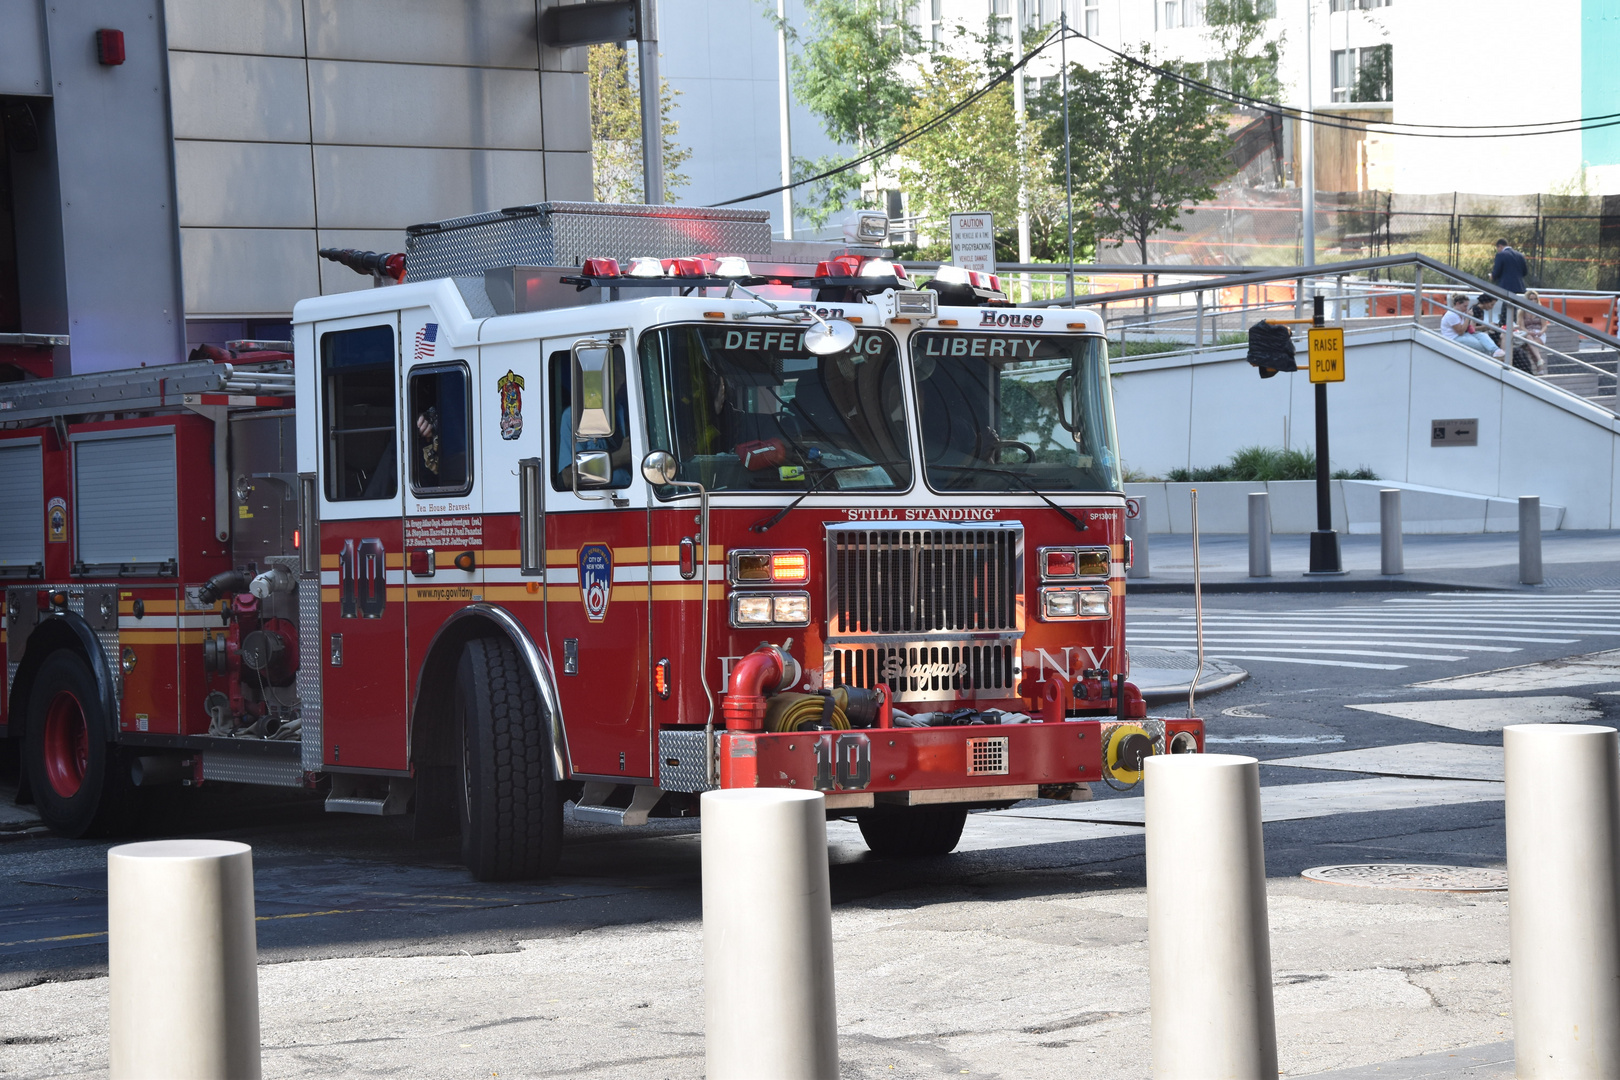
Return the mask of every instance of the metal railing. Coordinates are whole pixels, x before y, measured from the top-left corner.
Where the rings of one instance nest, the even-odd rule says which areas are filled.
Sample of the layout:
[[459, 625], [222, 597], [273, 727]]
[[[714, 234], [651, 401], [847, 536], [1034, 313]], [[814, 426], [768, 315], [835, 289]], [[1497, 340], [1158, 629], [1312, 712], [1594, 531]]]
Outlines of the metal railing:
[[[1074, 265], [1075, 296], [1066, 291], [1070, 266], [1046, 264], [998, 264], [1004, 291], [1026, 306], [1091, 306], [1101, 314], [1116, 364], [1153, 356], [1234, 348], [1245, 341], [1248, 326], [1266, 317], [1304, 318], [1310, 314], [1315, 295], [1324, 297], [1328, 320], [1352, 333], [1413, 324], [1436, 335], [1453, 293], [1494, 296], [1499, 305], [1487, 314], [1488, 328], [1502, 338], [1500, 364], [1511, 364], [1515, 353], [1544, 382], [1618, 414], [1616, 391], [1620, 338], [1613, 335], [1620, 317], [1620, 296], [1584, 290], [1538, 290], [1539, 304], [1530, 304], [1481, 279], [1422, 254], [1412, 253], [1305, 267], [1110, 266]], [[1540, 336], [1526, 335], [1523, 321], [1529, 313], [1539, 317], [1545, 326]], [[1134, 278], [1145, 283], [1142, 287], [1119, 288], [1117, 283]], [[931, 265], [907, 264], [925, 278]], [[1570, 313], [1584, 310], [1590, 322]], [[1500, 326], [1505, 308], [1509, 327]]]

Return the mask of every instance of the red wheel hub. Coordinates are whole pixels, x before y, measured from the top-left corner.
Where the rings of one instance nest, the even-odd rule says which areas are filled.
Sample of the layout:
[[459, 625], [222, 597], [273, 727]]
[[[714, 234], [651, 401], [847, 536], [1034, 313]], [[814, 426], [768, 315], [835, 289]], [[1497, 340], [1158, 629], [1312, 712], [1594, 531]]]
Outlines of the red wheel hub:
[[46, 713], [43, 735], [43, 763], [48, 781], [57, 795], [67, 798], [75, 797], [83, 785], [88, 766], [90, 734], [82, 705], [72, 691], [58, 691], [51, 701]]

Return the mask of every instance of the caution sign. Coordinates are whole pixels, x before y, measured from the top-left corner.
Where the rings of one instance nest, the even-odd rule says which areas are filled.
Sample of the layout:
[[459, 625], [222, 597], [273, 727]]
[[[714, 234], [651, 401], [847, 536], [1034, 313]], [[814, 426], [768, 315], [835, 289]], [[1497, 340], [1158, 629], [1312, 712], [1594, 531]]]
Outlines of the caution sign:
[[1344, 330], [1338, 327], [1330, 328], [1313, 327], [1308, 331], [1309, 351], [1309, 376], [1312, 383], [1344, 381]]

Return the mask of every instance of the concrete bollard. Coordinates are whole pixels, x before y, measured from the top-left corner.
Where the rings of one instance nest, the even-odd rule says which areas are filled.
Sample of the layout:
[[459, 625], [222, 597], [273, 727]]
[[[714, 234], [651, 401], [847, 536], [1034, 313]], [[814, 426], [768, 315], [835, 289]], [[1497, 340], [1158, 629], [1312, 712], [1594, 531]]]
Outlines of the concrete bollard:
[[1519, 524], [1519, 579], [1522, 584], [1541, 584], [1543, 580], [1540, 503], [1539, 496], [1520, 496], [1518, 500]]
[[1150, 578], [1148, 510], [1147, 500], [1142, 499], [1137, 517], [1126, 517], [1126, 531], [1132, 542], [1133, 554], [1132, 565], [1125, 576], [1134, 579]]
[[1400, 489], [1380, 489], [1381, 568], [1381, 574], [1386, 575], [1404, 575], [1403, 532]]
[[1249, 577], [1271, 577], [1271, 525], [1269, 511], [1269, 495], [1264, 492], [1248, 494]]
[[701, 799], [706, 1055], [708, 1080], [835, 1080], [839, 1071], [824, 796], [816, 792], [776, 789], [730, 789], [705, 792]]
[[1592, 1080], [1620, 1076], [1620, 738], [1614, 729], [1589, 725], [1529, 724], [1504, 728], [1511, 977], [1517, 1078], [1521, 1080]]
[[1278, 1072], [1257, 763], [1252, 757], [1212, 754], [1152, 756], [1144, 764], [1150, 977], [1152, 1074], [1156, 1080], [1208, 1080], [1213, 1077], [1274, 1080]]
[[234, 841], [170, 840], [121, 845], [108, 851], [110, 1062], [111, 1080], [257, 1080], [261, 1075], [255, 917], [251, 847]]

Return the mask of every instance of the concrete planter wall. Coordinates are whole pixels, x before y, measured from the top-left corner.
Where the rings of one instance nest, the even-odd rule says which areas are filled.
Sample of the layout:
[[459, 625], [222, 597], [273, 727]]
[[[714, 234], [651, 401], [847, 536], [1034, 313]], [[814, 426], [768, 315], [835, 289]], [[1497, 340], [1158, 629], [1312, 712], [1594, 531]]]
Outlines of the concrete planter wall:
[[[1315, 481], [1280, 481], [1276, 482], [1152, 483], [1125, 484], [1127, 497], [1142, 499], [1150, 532], [1191, 533], [1189, 490], [1199, 490], [1200, 533], [1247, 533], [1249, 493], [1269, 492], [1273, 534], [1309, 533], [1316, 528]], [[1394, 481], [1331, 481], [1333, 526], [1336, 531], [1372, 535], [1380, 532], [1379, 490], [1391, 488], [1402, 489], [1403, 532], [1411, 534], [1451, 534], [1517, 531], [1517, 501]], [[1542, 527], [1545, 532], [1561, 528], [1566, 508], [1542, 503]]]

